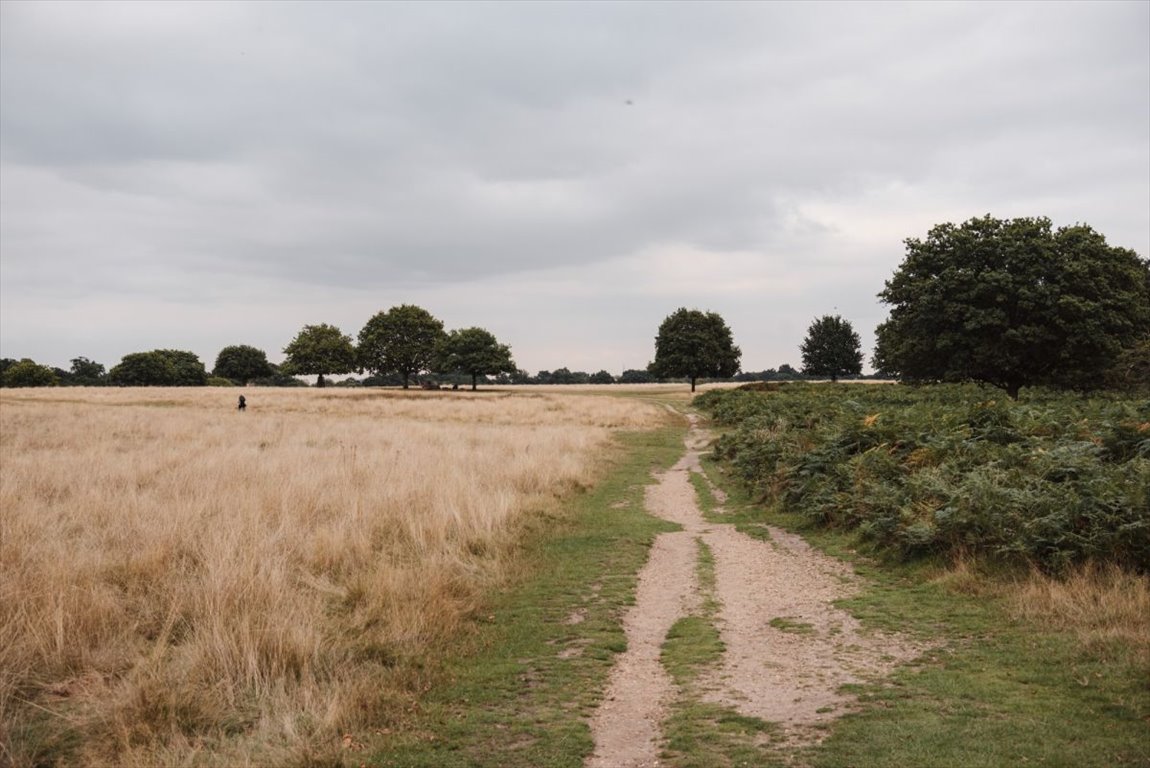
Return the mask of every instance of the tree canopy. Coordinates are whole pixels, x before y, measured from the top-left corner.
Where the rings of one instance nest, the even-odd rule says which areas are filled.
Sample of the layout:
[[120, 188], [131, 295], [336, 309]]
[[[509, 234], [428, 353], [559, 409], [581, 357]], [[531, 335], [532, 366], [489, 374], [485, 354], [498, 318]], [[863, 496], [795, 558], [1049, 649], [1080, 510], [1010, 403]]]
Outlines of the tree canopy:
[[208, 378], [204, 365], [195, 353], [179, 350], [160, 349], [147, 352], [131, 353], [124, 356], [119, 364], [113, 367], [108, 375], [110, 382], [120, 386], [203, 386]]
[[453, 330], [443, 339], [440, 352], [440, 369], [446, 372], [456, 371], [468, 374], [471, 378], [472, 390], [476, 389], [479, 376], [497, 375], [501, 373], [515, 373], [517, 369], [508, 346], [499, 343], [494, 335], [482, 328], [474, 327], [460, 330]]
[[830, 377], [833, 382], [841, 375], [857, 375], [861, 373], [863, 358], [860, 339], [850, 322], [837, 315], [833, 316], [826, 315], [813, 321], [801, 346], [803, 365], [803, 373], [809, 376]]
[[224, 348], [218, 353], [213, 372], [213, 376], [229, 379], [241, 384], [246, 384], [251, 380], [265, 378], [271, 376], [274, 371], [273, 367], [269, 362], [264, 351], [249, 345], [232, 345]]
[[326, 324], [305, 325], [293, 340], [283, 349], [286, 359], [281, 371], [290, 375], [318, 375], [317, 386], [324, 386], [324, 375], [351, 373], [358, 369], [356, 348], [351, 337], [342, 333], [337, 327]]
[[1128, 249], [1109, 246], [1103, 236], [1084, 224], [1053, 230], [1049, 218], [995, 219], [988, 215], [958, 225], [947, 223], [932, 227], [925, 240], [906, 239], [906, 257], [878, 297], [891, 306], [890, 317], [876, 329], [875, 367], [909, 381], [978, 381], [999, 387], [1015, 398], [1022, 387], [1038, 385], [1085, 390], [1103, 386], [1101, 373], [1110, 369], [1122, 351], [1150, 332], [1150, 264]]
[[57, 375], [50, 367], [38, 364], [30, 359], [26, 358], [18, 361], [13, 361], [4, 368], [0, 383], [3, 387], [49, 387], [58, 385], [59, 379]]
[[104, 365], [81, 356], [71, 360], [71, 383], [78, 386], [96, 386], [105, 384], [107, 375]]
[[651, 366], [652, 373], [659, 378], [687, 377], [694, 393], [698, 378], [726, 378], [738, 373], [742, 351], [733, 343], [732, 333], [718, 313], [680, 308], [665, 319], [659, 328], [656, 340], [655, 359]]
[[379, 375], [395, 373], [402, 377], [403, 389], [408, 389], [411, 377], [434, 367], [444, 338], [443, 323], [421, 307], [405, 304], [378, 313], [369, 320], [359, 334], [359, 361], [361, 366]]

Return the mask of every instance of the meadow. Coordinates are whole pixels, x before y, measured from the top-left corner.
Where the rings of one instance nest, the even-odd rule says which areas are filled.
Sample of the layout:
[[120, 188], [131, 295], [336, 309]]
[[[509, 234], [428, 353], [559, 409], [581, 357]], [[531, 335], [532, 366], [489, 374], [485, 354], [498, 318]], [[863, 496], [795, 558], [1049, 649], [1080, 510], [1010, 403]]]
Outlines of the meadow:
[[410, 393], [345, 390], [246, 390], [248, 411], [235, 411], [235, 389], [76, 389], [3, 391], [0, 398], [0, 761], [20, 765], [170, 765], [321, 764], [340, 749], [342, 735], [366, 725], [384, 730], [410, 710], [436, 679], [435, 659], [460, 643], [492, 592], [516, 576], [518, 542], [564, 514], [564, 499], [592, 484], [618, 433], [664, 425], [668, 413], [640, 399], [546, 393]]

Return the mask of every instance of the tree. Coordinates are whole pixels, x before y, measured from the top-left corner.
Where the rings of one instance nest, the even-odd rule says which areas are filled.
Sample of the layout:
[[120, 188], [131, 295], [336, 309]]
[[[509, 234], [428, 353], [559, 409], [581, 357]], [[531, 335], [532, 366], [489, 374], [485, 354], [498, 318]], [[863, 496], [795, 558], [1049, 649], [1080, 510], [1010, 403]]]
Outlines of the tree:
[[1121, 352], [1117, 358], [1115, 364], [1107, 373], [1106, 382], [1108, 386], [1134, 394], [1141, 393], [1150, 393], [1150, 335], [1143, 338]]
[[6, 387], [49, 387], [58, 385], [58, 377], [50, 367], [38, 364], [30, 359], [24, 358], [7, 366], [3, 372], [2, 384]]
[[837, 315], [831, 316], [827, 315], [813, 321], [808, 330], [807, 335], [800, 347], [803, 361], [803, 374], [810, 376], [829, 376], [834, 383], [840, 375], [857, 375], [861, 373], [863, 357], [860, 338], [849, 322]]
[[659, 328], [656, 340], [655, 358], [650, 371], [659, 378], [689, 377], [693, 393], [698, 378], [726, 378], [738, 373], [741, 354], [740, 349], [733, 344], [732, 333], [718, 313], [680, 308], [665, 319]]
[[127, 353], [117, 365], [113, 366], [109, 373], [110, 382], [118, 386], [168, 386], [175, 378], [174, 368], [168, 359], [153, 352]]
[[264, 351], [249, 345], [234, 345], [223, 348], [218, 354], [213, 371], [213, 376], [230, 379], [238, 383], [245, 385], [252, 380], [265, 378], [272, 375], [273, 369], [266, 356]]
[[104, 384], [107, 374], [104, 365], [95, 362], [81, 356], [71, 360], [71, 383], [78, 386], [99, 386]]
[[515, 373], [517, 369], [507, 345], [499, 344], [494, 335], [482, 328], [473, 327], [467, 329], [451, 331], [443, 340], [440, 352], [440, 366], [443, 371], [458, 371], [471, 375], [471, 389], [476, 391], [478, 376], [497, 375], [501, 373]]
[[170, 386], [204, 386], [208, 377], [205, 367], [195, 353], [179, 350], [160, 349], [154, 352], [170, 360], [174, 373], [174, 379]]
[[606, 370], [601, 370], [589, 376], [589, 383], [594, 384], [615, 384], [615, 377]]
[[113, 367], [108, 375], [110, 383], [121, 386], [203, 386], [207, 380], [207, 372], [196, 354], [187, 351], [162, 349], [125, 355], [119, 364]]
[[1084, 224], [1052, 230], [1049, 218], [995, 219], [988, 215], [957, 226], [949, 223], [932, 227], [925, 240], [906, 239], [907, 256], [878, 298], [891, 306], [890, 318], [876, 329], [875, 368], [909, 381], [976, 381], [998, 386], [1015, 399], [1023, 386], [1044, 385], [1057, 388], [1087, 390], [1102, 386], [1100, 373], [1111, 368], [1122, 349], [1150, 331], [1150, 265], [1128, 249], [1109, 246], [1103, 236]]
[[422, 308], [412, 305], [401, 305], [384, 312], [378, 313], [368, 321], [359, 334], [359, 359], [361, 366], [377, 374], [395, 373], [401, 375], [404, 389], [408, 389], [411, 376], [431, 370], [437, 360], [437, 355], [444, 337], [443, 323]]
[[326, 324], [305, 325], [293, 340], [283, 349], [286, 359], [281, 372], [290, 375], [318, 375], [317, 387], [325, 386], [324, 375], [350, 373], [358, 369], [356, 348], [350, 336], [343, 334], [337, 327]]
[[639, 384], [652, 383], [657, 380], [648, 370], [630, 369], [626, 369], [622, 373], [618, 380], [621, 384]]

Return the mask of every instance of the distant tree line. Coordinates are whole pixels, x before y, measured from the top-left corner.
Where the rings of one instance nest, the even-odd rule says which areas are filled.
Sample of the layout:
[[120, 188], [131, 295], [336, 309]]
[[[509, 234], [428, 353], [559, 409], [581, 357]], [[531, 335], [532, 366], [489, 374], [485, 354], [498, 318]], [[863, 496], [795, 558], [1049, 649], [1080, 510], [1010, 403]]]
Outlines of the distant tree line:
[[[976, 382], [1001, 388], [1014, 399], [1023, 387], [1040, 386], [1081, 391], [1110, 387], [1134, 391], [1150, 391], [1150, 263], [1128, 249], [1109, 246], [1103, 236], [1082, 223], [1054, 230], [1047, 218], [996, 219], [988, 215], [957, 225], [947, 223], [932, 228], [925, 239], [906, 239], [906, 257], [878, 297], [891, 308], [889, 318], [877, 327], [872, 378], [893, 378], [910, 383]], [[0, 359], [0, 385], [8, 387], [77, 386], [189, 386], [218, 385], [305, 386], [298, 376], [316, 376], [316, 386], [326, 386], [333, 375], [367, 374], [338, 382], [343, 386], [470, 386], [485, 384], [626, 384], [686, 380], [694, 391], [698, 381], [784, 381], [811, 378], [863, 378], [861, 340], [849, 321], [836, 314], [815, 318], [800, 345], [802, 370], [786, 365], [757, 372], [740, 372], [741, 351], [720, 314], [681, 307], [663, 321], [656, 336], [654, 360], [642, 369], [626, 369], [617, 377], [604, 370], [592, 373], [561, 368], [532, 375], [516, 367], [509, 348], [485, 329], [474, 327], [446, 331], [442, 322], [420, 307], [405, 304], [380, 312], [368, 320], [355, 339], [330, 324], [306, 325], [284, 349], [284, 364], [271, 364], [263, 350], [243, 344], [221, 350], [210, 373], [193, 352], [163, 349], [128, 354], [112, 369], [79, 356], [66, 371], [29, 360]]]

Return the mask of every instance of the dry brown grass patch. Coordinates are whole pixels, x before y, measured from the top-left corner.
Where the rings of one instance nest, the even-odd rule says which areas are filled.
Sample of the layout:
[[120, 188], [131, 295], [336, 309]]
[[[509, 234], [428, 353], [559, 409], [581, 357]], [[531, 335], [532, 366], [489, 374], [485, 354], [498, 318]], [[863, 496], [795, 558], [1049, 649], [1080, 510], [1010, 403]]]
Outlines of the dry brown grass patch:
[[1009, 595], [1014, 611], [1021, 616], [1077, 635], [1084, 650], [1101, 658], [1117, 658], [1130, 661], [1142, 668], [1150, 678], [1150, 576], [1125, 571], [1113, 565], [1087, 564], [1065, 577], [1056, 579], [1037, 572], [1011, 589]]
[[247, 390], [248, 413], [234, 412], [234, 390], [73, 390], [8, 391], [0, 395], [0, 704], [0, 760], [22, 765], [57, 759], [92, 765], [218, 765], [298, 763], [339, 752], [341, 735], [362, 724], [395, 721], [430, 682], [424, 663], [452, 641], [488, 592], [514, 571], [516, 542], [532, 519], [569, 491], [591, 484], [612, 430], [650, 427], [666, 418], [662, 410], [634, 400], [536, 393], [399, 395], [372, 391]]

